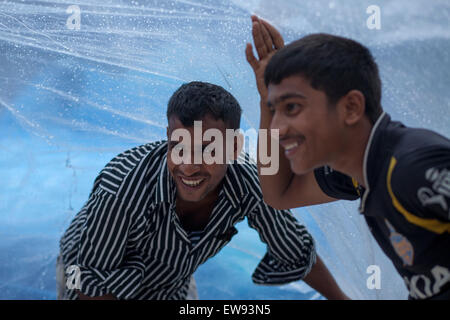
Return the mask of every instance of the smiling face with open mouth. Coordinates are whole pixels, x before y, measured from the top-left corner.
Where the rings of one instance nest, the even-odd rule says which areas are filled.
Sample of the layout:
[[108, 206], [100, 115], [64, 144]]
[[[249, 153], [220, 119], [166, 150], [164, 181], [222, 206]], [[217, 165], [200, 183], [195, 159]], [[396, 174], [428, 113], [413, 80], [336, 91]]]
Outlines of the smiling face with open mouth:
[[285, 78], [278, 84], [268, 84], [268, 106], [272, 114], [271, 129], [279, 129], [279, 141], [285, 156], [289, 160], [292, 171], [297, 174], [304, 174], [320, 166], [332, 164], [336, 157], [342, 150], [341, 139], [343, 132], [339, 122], [339, 118], [334, 107], [329, 105], [328, 100], [324, 92], [311, 87], [308, 81], [300, 76], [296, 75]]
[[[207, 201], [210, 197], [217, 196], [220, 184], [226, 173], [227, 167], [225, 159], [220, 163], [205, 164], [203, 160], [199, 163], [194, 163], [195, 151], [205, 154], [211, 141], [201, 141], [201, 139], [195, 139], [194, 131], [194, 127], [185, 127], [179, 119], [175, 116], [169, 117], [169, 125], [167, 131], [169, 141], [168, 144], [168, 150], [167, 163], [169, 171], [175, 181], [177, 190], [177, 197], [189, 202], [194, 202]], [[226, 124], [221, 120], [216, 120], [207, 114], [202, 120], [202, 125], [201, 136], [209, 129], [216, 129], [222, 132], [224, 137], [226, 136]], [[172, 134], [176, 129], [183, 129], [190, 133], [191, 141], [185, 142], [182, 137], [178, 140], [171, 140]], [[178, 163], [174, 159], [173, 154], [177, 154], [181, 156], [185, 156], [187, 151], [191, 153], [190, 162], [184, 161]], [[214, 152], [221, 152], [214, 148]]]

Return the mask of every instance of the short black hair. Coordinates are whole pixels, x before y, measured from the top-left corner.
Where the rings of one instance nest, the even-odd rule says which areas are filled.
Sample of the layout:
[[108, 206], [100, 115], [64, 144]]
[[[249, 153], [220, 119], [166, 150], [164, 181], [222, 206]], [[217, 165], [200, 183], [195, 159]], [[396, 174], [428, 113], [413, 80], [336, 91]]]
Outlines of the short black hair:
[[195, 82], [186, 83], [176, 90], [168, 102], [167, 119], [174, 115], [181, 121], [184, 126], [189, 127], [193, 126], [195, 120], [200, 120], [207, 114], [212, 116], [217, 120], [223, 120], [227, 127], [237, 130], [240, 126], [240, 121], [242, 110], [238, 102], [230, 93], [220, 86], [209, 83], [194, 81]]
[[303, 76], [314, 89], [324, 91], [328, 99], [329, 104], [335, 105], [339, 99], [352, 90], [360, 90], [365, 98], [365, 113], [373, 124], [382, 112], [381, 101], [381, 82], [377, 65], [372, 55], [368, 49], [356, 41], [342, 37], [321, 33], [308, 35], [291, 43], [274, 54], [266, 68], [264, 78], [267, 87], [270, 83], [279, 84], [285, 78], [295, 75]]

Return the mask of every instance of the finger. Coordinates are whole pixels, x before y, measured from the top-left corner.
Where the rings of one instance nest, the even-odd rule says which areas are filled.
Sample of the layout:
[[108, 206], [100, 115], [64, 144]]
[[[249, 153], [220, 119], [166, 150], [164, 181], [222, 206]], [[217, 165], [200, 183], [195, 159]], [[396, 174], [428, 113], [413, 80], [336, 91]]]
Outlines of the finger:
[[[265, 20], [255, 15], [251, 16], [252, 21], [256, 21], [260, 23], [262, 30], [266, 46], [269, 50], [269, 52], [273, 49], [272, 46], [276, 49], [278, 49], [284, 47], [284, 42], [283, 38], [277, 29], [268, 22]], [[267, 38], [267, 36], [266, 31], [270, 36], [270, 42]]]
[[258, 18], [261, 24], [263, 25], [270, 35], [274, 44], [275, 48], [278, 49], [284, 47], [284, 42], [283, 38], [277, 29], [268, 22], [263, 19]]
[[254, 15], [251, 16], [252, 22], [257, 22], [259, 23], [263, 38], [264, 42], [266, 46], [267, 51], [269, 52], [273, 51], [274, 45], [270, 34], [264, 25], [261, 24], [261, 20], [258, 16]]
[[252, 32], [255, 48], [260, 60], [262, 59], [268, 55], [268, 51], [262, 34], [261, 26], [259, 22], [254, 21], [252, 24]]
[[260, 22], [260, 27], [262, 35], [266, 48], [267, 52], [269, 53], [275, 50], [274, 45], [274, 43], [270, 34], [266, 27]]
[[255, 71], [258, 66], [258, 61], [254, 55], [252, 45], [249, 43], [247, 43], [245, 51], [246, 55], [246, 58], [251, 67], [252, 67]]

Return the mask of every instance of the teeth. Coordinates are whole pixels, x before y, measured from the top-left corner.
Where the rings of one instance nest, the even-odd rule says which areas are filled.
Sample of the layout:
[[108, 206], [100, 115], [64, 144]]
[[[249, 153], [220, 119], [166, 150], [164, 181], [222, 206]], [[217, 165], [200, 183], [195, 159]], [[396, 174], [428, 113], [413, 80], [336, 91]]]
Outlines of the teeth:
[[293, 148], [297, 147], [298, 145], [299, 144], [295, 142], [295, 143], [290, 144], [285, 146], [285, 150], [288, 151]]
[[184, 183], [190, 186], [196, 186], [200, 184], [203, 180], [204, 179], [194, 180], [189, 180], [181, 179], [183, 183]]

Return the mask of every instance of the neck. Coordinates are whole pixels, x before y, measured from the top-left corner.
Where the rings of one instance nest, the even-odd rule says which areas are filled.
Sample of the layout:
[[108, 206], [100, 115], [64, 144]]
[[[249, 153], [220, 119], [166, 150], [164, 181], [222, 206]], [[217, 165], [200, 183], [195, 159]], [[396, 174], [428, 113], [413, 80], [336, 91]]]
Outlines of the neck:
[[207, 208], [212, 208], [216, 201], [219, 195], [219, 188], [215, 188], [217, 189], [208, 193], [204, 198], [199, 201], [188, 201], [183, 199], [178, 196], [176, 200], [178, 213], [183, 214], [181, 215], [188, 214], [191, 212], [197, 212], [205, 210]]
[[216, 201], [218, 197], [218, 193], [215, 189], [214, 191], [209, 193], [205, 198], [199, 201], [195, 202], [187, 201], [181, 198], [177, 198], [176, 212], [184, 229], [188, 231], [202, 230], [206, 227], [208, 223]]
[[341, 149], [340, 156], [331, 166], [332, 168], [352, 177], [357, 180], [358, 183], [364, 187], [366, 187], [366, 182], [364, 178], [364, 172], [363, 168], [365, 152], [373, 125], [368, 119], [364, 118], [362, 122], [349, 132], [346, 141], [346, 145]]

